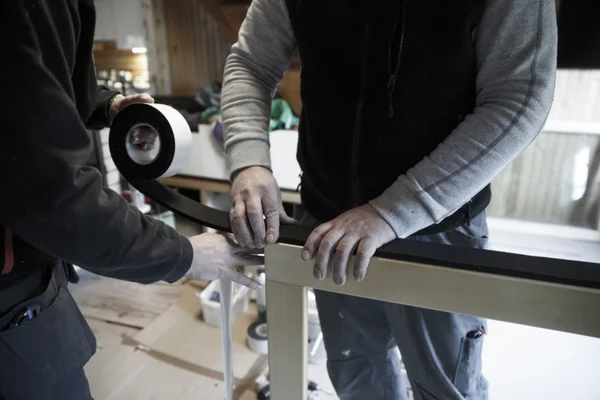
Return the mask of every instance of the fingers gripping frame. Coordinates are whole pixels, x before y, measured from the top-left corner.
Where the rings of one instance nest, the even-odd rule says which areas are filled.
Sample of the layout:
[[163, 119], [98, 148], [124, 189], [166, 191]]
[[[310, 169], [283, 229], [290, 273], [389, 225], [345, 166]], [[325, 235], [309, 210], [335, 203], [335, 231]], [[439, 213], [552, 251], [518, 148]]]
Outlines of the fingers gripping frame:
[[438, 310], [472, 315], [509, 322], [600, 338], [600, 313], [600, 289], [581, 287], [507, 276], [380, 258], [372, 258], [366, 279], [357, 283], [351, 279], [343, 286], [335, 285], [329, 277], [323, 280], [314, 280], [312, 273], [312, 263], [300, 260], [301, 247], [276, 243], [266, 248], [267, 307], [271, 392], [274, 399], [295, 400], [306, 399], [307, 343], [307, 287], [390, 302]]

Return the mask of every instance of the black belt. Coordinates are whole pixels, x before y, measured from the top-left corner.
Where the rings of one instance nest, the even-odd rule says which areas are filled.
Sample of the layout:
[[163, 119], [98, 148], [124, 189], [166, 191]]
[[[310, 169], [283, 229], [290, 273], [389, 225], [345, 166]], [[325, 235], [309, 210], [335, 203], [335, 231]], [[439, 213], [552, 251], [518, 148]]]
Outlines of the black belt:
[[432, 225], [417, 232], [413, 235], [430, 235], [450, 231], [466, 224], [469, 224], [471, 219], [481, 214], [486, 209], [490, 202], [491, 198], [491, 186], [487, 185], [483, 190], [479, 192], [476, 196], [454, 213], [437, 224]]

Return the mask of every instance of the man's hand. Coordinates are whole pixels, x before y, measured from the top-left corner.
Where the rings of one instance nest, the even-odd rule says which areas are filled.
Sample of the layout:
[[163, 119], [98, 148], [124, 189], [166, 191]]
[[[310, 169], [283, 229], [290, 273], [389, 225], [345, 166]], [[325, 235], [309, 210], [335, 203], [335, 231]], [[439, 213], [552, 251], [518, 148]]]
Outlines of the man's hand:
[[275, 243], [279, 236], [280, 222], [285, 224], [295, 223], [295, 220], [287, 215], [282, 204], [281, 193], [271, 172], [264, 167], [256, 166], [242, 170], [234, 177], [231, 192], [231, 199], [230, 220], [232, 231], [238, 243], [251, 249], [262, 248], [267, 244]]
[[224, 235], [213, 233], [205, 233], [190, 238], [194, 253], [192, 264], [186, 276], [186, 277], [197, 280], [209, 280], [224, 279], [233, 281], [245, 286], [258, 290], [261, 286], [260, 282], [248, 277], [242, 273], [237, 271], [237, 267], [246, 266], [264, 265], [264, 257], [255, 254], [259, 251], [240, 247], [229, 238]]
[[324, 279], [329, 265], [333, 266], [333, 279], [336, 284], [343, 285], [346, 280], [346, 270], [351, 256], [356, 252], [356, 258], [353, 272], [355, 280], [360, 281], [365, 277], [369, 261], [379, 247], [395, 239], [396, 235], [387, 222], [381, 218], [371, 205], [367, 204], [346, 212], [329, 222], [322, 224], [313, 231], [307, 240], [302, 252], [302, 260], [307, 261], [315, 258], [315, 263], [313, 273], [316, 279]]
[[[114, 97], [110, 105], [109, 114], [109, 118], [111, 123], [119, 112], [128, 105], [135, 103], [154, 103], [154, 99], [148, 94], [136, 94], [127, 96], [118, 95]], [[142, 150], [148, 151], [153, 149], [158, 136], [157, 132], [150, 129], [142, 128], [137, 128], [130, 134], [130, 143], [137, 146]]]

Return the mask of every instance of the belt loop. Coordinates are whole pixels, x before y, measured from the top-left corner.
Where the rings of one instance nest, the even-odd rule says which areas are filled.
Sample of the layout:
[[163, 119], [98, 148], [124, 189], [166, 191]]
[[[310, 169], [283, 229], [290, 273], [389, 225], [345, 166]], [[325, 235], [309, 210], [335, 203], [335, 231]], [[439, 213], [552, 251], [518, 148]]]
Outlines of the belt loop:
[[75, 270], [73, 265], [69, 263], [65, 262], [62, 262], [64, 269], [66, 277], [66, 280], [71, 283], [75, 284], [79, 282], [79, 276]]
[[5, 227], [4, 238], [4, 260], [3, 267], [0, 273], [0, 275], [4, 275], [10, 273], [14, 266], [14, 259], [13, 238], [12, 231]]

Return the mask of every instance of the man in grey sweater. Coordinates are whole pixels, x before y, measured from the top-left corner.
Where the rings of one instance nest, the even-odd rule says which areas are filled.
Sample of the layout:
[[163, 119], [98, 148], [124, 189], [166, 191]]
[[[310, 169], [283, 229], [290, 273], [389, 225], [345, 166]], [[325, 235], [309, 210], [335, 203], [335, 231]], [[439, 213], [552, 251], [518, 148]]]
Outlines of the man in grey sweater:
[[[331, 267], [335, 283], [344, 284], [351, 254], [358, 255], [352, 269], [355, 280], [364, 279], [370, 259], [378, 247], [397, 238], [483, 248], [487, 240], [485, 209], [490, 200], [489, 182], [530, 144], [543, 127], [551, 106], [555, 79], [557, 38], [554, 0], [465, 0], [454, 2], [435, 0], [377, 2], [270, 0], [253, 0], [226, 66], [222, 100], [227, 152], [232, 180], [231, 224], [238, 242], [253, 249], [277, 241], [279, 224], [293, 221], [284, 213], [277, 184], [271, 173], [268, 127], [271, 97], [298, 47], [302, 63], [302, 112], [299, 133], [298, 158], [302, 171], [302, 208], [297, 210], [297, 221], [316, 227], [304, 247], [303, 260], [314, 260], [314, 278], [323, 279]], [[316, 295], [328, 359], [328, 372], [341, 399], [406, 399], [406, 390], [400, 377], [400, 363], [394, 348], [399, 346], [416, 399], [487, 399], [487, 384], [481, 373], [481, 356], [485, 319], [391, 304], [318, 291]]]

